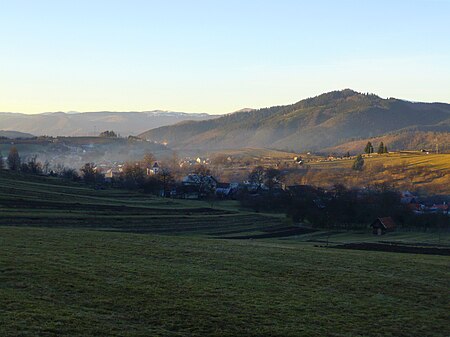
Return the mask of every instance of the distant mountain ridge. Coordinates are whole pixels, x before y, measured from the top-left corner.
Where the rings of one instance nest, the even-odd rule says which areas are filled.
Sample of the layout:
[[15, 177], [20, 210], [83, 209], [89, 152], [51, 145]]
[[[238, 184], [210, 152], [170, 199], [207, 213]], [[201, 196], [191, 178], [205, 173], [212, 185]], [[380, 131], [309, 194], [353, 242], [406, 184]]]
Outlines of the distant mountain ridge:
[[233, 113], [212, 120], [185, 122], [150, 130], [141, 134], [140, 137], [159, 142], [167, 142], [169, 147], [184, 149], [218, 149], [256, 147], [264, 147], [284, 150], [307, 151], [318, 151], [359, 139], [366, 139], [401, 132], [403, 137], [408, 133], [412, 136], [418, 132], [435, 132], [446, 133], [450, 132], [450, 104], [438, 103], [415, 103], [394, 98], [384, 99], [372, 94], [364, 94], [348, 89], [335, 91], [299, 101], [295, 104]]
[[108, 111], [88, 112], [51, 112], [28, 115], [30, 114], [0, 112], [0, 129], [7, 130], [12, 130], [36, 135], [65, 136], [92, 136], [106, 130], [113, 130], [123, 136], [136, 135], [149, 129], [177, 123], [182, 121], [191, 120], [199, 121], [219, 117], [216, 115], [211, 115], [204, 113], [190, 113], [155, 110], [154, 111], [132, 112], [112, 112]]

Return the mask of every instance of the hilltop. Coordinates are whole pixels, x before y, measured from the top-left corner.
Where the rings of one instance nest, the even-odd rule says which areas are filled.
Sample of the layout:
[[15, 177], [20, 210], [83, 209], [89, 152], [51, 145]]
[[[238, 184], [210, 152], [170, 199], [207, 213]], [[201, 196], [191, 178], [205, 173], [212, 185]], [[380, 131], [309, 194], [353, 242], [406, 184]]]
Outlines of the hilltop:
[[[159, 142], [167, 142], [169, 147], [181, 149], [217, 149], [255, 147], [265, 147], [284, 150], [307, 151], [318, 151], [354, 141], [387, 135], [401, 134], [401, 137], [410, 139], [421, 132], [449, 134], [450, 130], [450, 104], [436, 103], [415, 103], [393, 98], [385, 99], [372, 94], [363, 94], [348, 89], [340, 91], [335, 91], [299, 101], [293, 105], [277, 106], [256, 110], [247, 110], [233, 113], [212, 120], [182, 122], [175, 125], [162, 127], [150, 130], [141, 134], [140, 137]], [[424, 146], [432, 145], [425, 142]]]
[[41, 135], [58, 136], [89, 136], [96, 135], [105, 130], [112, 130], [124, 136], [135, 135], [147, 130], [188, 120], [193, 120], [198, 121], [218, 117], [203, 113], [191, 113], [177, 112], [154, 110], [156, 111], [130, 112], [113, 112], [109, 111], [89, 112], [59, 112], [35, 114], [31, 115], [19, 113], [0, 113], [0, 124], [3, 130], [11, 130], [29, 133], [39, 136]]

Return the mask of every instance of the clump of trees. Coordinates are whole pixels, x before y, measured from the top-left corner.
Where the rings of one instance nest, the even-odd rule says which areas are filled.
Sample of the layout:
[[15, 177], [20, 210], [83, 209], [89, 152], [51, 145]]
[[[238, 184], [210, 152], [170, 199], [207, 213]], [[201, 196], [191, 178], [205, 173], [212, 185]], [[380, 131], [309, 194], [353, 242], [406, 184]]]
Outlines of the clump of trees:
[[111, 130], [112, 131], [106, 130], [108, 131], [104, 131], [99, 134], [100, 137], [109, 138], [117, 138], [118, 136], [115, 132]]
[[251, 184], [247, 188], [241, 191], [237, 196], [242, 206], [250, 208], [256, 211], [278, 211], [283, 208], [287, 201], [285, 199], [285, 193], [282, 193], [282, 183], [284, 177], [281, 171], [273, 167], [265, 168], [262, 166], [256, 166], [250, 173], [248, 177], [248, 182]]
[[[379, 154], [383, 154], [388, 153], [388, 149], [386, 145], [382, 142], [381, 141], [376, 152]], [[374, 153], [374, 147], [370, 141], [369, 140], [364, 149], [364, 151], [366, 154], [370, 154]]]
[[364, 151], [366, 154], [370, 154], [374, 152], [374, 149], [372, 143], [369, 141], [366, 145]]
[[275, 212], [283, 212], [293, 223], [302, 223], [316, 228], [339, 229], [347, 230], [352, 229], [364, 229], [377, 218], [391, 216], [398, 225], [405, 229], [450, 229], [450, 220], [447, 215], [437, 214], [416, 215], [408, 206], [401, 203], [401, 194], [388, 184], [378, 184], [362, 189], [348, 189], [343, 185], [337, 184], [332, 188], [327, 190], [307, 185], [298, 185], [285, 191], [281, 190], [277, 193], [266, 193], [260, 192], [253, 195], [249, 192], [242, 192], [239, 199], [242, 206], [256, 211]]
[[270, 190], [280, 185], [282, 181], [282, 175], [281, 171], [275, 168], [265, 168], [261, 166], [256, 166], [250, 173], [248, 177], [248, 181], [259, 189], [263, 186], [267, 187]]
[[383, 154], [388, 153], [388, 150], [386, 144], [385, 146], [383, 142], [380, 142], [377, 153], [379, 154]]
[[25, 173], [38, 174], [42, 174], [43, 172], [43, 167], [42, 163], [37, 161], [37, 157], [36, 155], [29, 158], [27, 162], [22, 163], [19, 170]]

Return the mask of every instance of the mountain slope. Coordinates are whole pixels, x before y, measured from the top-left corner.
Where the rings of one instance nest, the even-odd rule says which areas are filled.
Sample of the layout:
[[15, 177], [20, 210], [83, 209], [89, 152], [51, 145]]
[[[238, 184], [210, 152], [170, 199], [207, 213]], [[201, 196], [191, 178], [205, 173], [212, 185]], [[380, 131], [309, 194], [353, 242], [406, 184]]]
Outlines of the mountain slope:
[[9, 131], [1, 130], [0, 131], [0, 138], [3, 137], [10, 139], [25, 138], [33, 138], [34, 136], [34, 135], [27, 133], [20, 132], [16, 131], [8, 130]]
[[354, 140], [374, 137], [402, 130], [406, 132], [429, 131], [450, 132], [450, 105], [438, 103], [414, 103], [396, 99], [383, 99], [375, 95], [366, 95], [347, 89], [342, 91], [335, 91], [311, 98], [286, 106], [278, 106], [257, 110], [238, 112], [215, 119], [197, 122], [186, 122], [150, 130], [140, 135], [143, 138], [161, 142], [167, 142], [172, 148], [197, 149], [214, 149], [256, 147], [267, 147], [300, 151], [324, 149]]
[[31, 115], [16, 113], [0, 113], [0, 127], [4, 130], [11, 130], [30, 133], [36, 135], [65, 136], [78, 136], [95, 135], [106, 130], [112, 130], [124, 136], [130, 135], [135, 135], [149, 129], [177, 123], [181, 121], [192, 120], [203, 120], [218, 117], [205, 114], [157, 111], [139, 112], [106, 112], [64, 113], [65, 112], [46, 113]]

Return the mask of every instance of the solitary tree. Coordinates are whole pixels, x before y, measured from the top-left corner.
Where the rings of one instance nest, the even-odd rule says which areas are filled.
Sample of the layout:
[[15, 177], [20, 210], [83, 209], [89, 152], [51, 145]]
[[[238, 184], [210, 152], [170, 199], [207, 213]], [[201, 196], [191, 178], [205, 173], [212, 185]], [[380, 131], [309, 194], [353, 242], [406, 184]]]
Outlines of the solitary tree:
[[163, 188], [163, 196], [166, 196], [170, 184], [173, 183], [174, 179], [174, 178], [169, 168], [162, 168], [159, 173], [158, 176]]
[[384, 146], [383, 153], [389, 153], [388, 150], [387, 146], [385, 144]]
[[263, 167], [261, 166], [257, 166], [250, 173], [248, 178], [250, 183], [257, 185], [258, 188], [260, 188], [264, 182], [265, 176], [265, 171]]
[[370, 154], [374, 152], [373, 146], [371, 142], [369, 141], [366, 145], [365, 150], [364, 148], [364, 152], [367, 154]]
[[210, 194], [213, 189], [211, 175], [211, 170], [205, 165], [199, 164], [201, 165], [196, 165], [196, 166], [193, 172], [194, 174], [191, 176], [197, 186], [199, 194], [200, 193]]
[[81, 169], [83, 180], [87, 183], [95, 183], [96, 173], [95, 167], [94, 163], [86, 163]]
[[377, 153], [380, 154], [386, 153], [384, 151], [385, 147], [383, 142], [380, 142]]
[[362, 156], [363, 155], [358, 155], [353, 163], [352, 169], [358, 171], [362, 171], [364, 164], [364, 160]]
[[131, 188], [138, 188], [144, 185], [146, 173], [145, 169], [141, 167], [138, 163], [127, 163], [124, 167], [123, 171], [126, 187]]
[[13, 171], [19, 171], [21, 162], [20, 157], [18, 151], [16, 147], [12, 147], [10, 150], [7, 160], [8, 166], [9, 169]]
[[149, 152], [145, 154], [141, 162], [142, 166], [145, 168], [151, 168], [155, 162], [156, 160], [155, 156], [151, 153]]
[[0, 150], [0, 170], [4, 168], [4, 165], [3, 156]]

